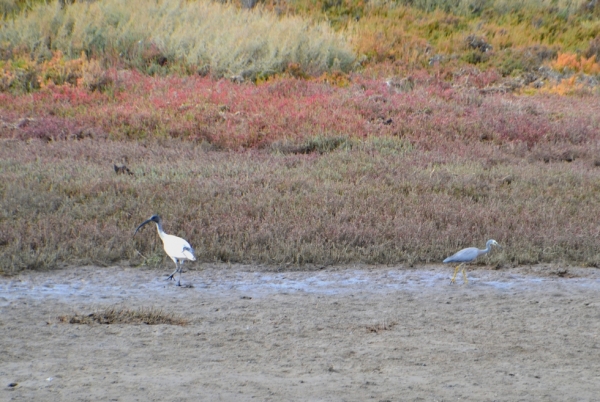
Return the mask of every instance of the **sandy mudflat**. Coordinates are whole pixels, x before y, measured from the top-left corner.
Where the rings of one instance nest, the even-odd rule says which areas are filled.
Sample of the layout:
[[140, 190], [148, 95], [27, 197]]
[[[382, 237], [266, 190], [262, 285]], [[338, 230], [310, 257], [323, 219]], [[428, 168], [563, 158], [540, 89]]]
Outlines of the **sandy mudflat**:
[[[348, 266], [309, 271], [279, 272], [261, 267], [195, 264], [183, 276], [183, 283], [194, 287], [181, 289], [164, 280], [171, 267], [160, 270], [88, 267], [50, 272], [27, 272], [15, 277], [0, 278], [0, 401], [104, 400], [311, 401], [600, 401], [600, 270], [544, 266], [491, 270], [480, 267], [469, 270], [470, 285], [449, 285], [451, 267], [431, 266], [417, 268]], [[58, 315], [88, 313], [114, 306], [127, 308], [154, 307], [179, 314], [191, 321], [187, 326], [159, 325], [82, 325], [59, 323]]]

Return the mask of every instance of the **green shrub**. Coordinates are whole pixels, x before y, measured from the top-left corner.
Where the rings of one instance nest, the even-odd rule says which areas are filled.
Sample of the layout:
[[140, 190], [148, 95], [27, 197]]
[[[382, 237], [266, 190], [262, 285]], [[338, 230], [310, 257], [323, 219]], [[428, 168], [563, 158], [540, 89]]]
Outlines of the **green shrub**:
[[521, 49], [507, 49], [503, 51], [498, 63], [497, 62], [497, 67], [500, 73], [504, 76], [509, 76], [515, 74], [526, 72], [532, 72], [537, 70], [547, 61], [553, 59], [557, 56], [557, 51], [545, 46], [533, 46]]
[[489, 55], [486, 53], [481, 52], [477, 50], [471, 50], [469, 51], [463, 55], [463, 60], [470, 64], [478, 64], [487, 62], [489, 59]]

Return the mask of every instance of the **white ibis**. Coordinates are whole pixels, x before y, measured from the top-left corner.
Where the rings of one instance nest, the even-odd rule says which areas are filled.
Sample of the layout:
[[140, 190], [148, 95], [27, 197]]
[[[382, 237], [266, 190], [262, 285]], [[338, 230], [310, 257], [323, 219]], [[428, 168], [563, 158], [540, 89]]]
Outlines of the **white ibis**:
[[185, 260], [195, 261], [194, 250], [187, 241], [179, 237], [165, 233], [162, 227], [162, 220], [159, 215], [154, 215], [138, 226], [133, 236], [145, 225], [151, 222], [156, 223], [158, 233], [163, 243], [164, 249], [166, 253], [176, 264], [176, 270], [167, 278], [170, 280], [174, 280], [174, 275], [179, 271], [179, 278], [176, 286], [181, 286], [180, 282], [183, 264]]
[[465, 270], [464, 265], [476, 259], [480, 255], [488, 253], [491, 249], [492, 245], [500, 247], [500, 246], [495, 240], [491, 239], [487, 241], [485, 249], [479, 249], [476, 247], [471, 247], [463, 249], [459, 251], [453, 255], [443, 260], [443, 263], [460, 263], [455, 269], [454, 274], [451, 280], [451, 284], [455, 282], [455, 278], [461, 266], [464, 266], [462, 271], [465, 283], [468, 283], [468, 281]]

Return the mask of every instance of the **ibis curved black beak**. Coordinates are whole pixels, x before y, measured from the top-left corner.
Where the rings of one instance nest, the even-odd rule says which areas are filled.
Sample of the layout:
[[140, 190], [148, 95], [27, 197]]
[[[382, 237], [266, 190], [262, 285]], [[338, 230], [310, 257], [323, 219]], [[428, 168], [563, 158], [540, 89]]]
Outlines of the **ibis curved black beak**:
[[153, 221], [150, 219], [149, 219], [145, 221], [137, 227], [134, 233], [134, 237], [140, 229], [145, 225]]
[[145, 225], [151, 222], [156, 222], [154, 223], [160, 224], [160, 218], [158, 215], [154, 215], [139, 225], [136, 230], [135, 229], [134, 235]]

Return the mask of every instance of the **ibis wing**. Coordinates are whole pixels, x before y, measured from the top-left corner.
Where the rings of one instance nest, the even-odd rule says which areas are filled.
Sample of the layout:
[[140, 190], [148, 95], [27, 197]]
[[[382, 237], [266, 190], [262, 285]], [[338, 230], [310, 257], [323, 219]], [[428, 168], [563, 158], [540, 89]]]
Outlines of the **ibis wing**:
[[193, 249], [187, 241], [179, 237], [171, 235], [167, 235], [163, 240], [164, 248], [166, 253], [172, 258], [188, 260], [195, 260]]
[[191, 261], [195, 261], [196, 258], [195, 257], [193, 248], [190, 246], [188, 247], [184, 247], [183, 252], [187, 259]]

